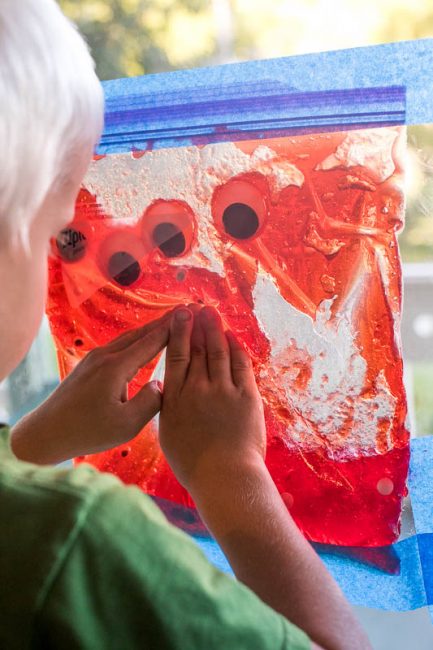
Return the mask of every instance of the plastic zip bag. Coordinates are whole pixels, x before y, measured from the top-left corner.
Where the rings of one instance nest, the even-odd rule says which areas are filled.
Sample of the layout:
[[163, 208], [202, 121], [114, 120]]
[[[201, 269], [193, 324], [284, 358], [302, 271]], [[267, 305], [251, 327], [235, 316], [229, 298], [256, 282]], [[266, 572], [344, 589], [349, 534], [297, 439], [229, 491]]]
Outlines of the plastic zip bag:
[[[128, 329], [145, 323], [179, 302], [197, 301], [217, 306], [227, 326], [239, 334], [253, 358], [258, 382], [265, 403], [268, 437], [267, 464], [289, 510], [309, 539], [343, 545], [382, 545], [396, 540], [409, 456], [399, 331], [401, 300], [400, 268], [396, 236], [403, 223], [404, 200], [402, 183], [407, 95], [414, 92], [408, 81], [411, 57], [429, 50], [429, 41], [398, 46], [386, 46], [107, 82], [107, 126], [97, 155], [85, 179], [73, 223], [58, 235], [51, 258], [48, 314], [58, 350], [61, 373], [64, 377], [87, 351]], [[157, 497], [192, 507], [193, 503], [172, 474], [157, 444], [157, 423], [151, 424], [127, 446], [84, 459]], [[152, 377], [162, 377], [162, 359], [142, 370], [130, 384], [130, 396]], [[411, 121], [424, 119], [422, 104], [412, 102]]]

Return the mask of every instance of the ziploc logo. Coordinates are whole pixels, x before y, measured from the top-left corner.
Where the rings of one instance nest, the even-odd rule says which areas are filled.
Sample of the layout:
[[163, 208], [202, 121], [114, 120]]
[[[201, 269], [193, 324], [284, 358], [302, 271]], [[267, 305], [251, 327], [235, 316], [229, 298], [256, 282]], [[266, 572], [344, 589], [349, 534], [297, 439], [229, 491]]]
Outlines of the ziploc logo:
[[64, 261], [76, 261], [82, 258], [86, 252], [87, 240], [86, 236], [81, 231], [70, 228], [66, 228], [61, 231], [56, 241], [58, 249]]

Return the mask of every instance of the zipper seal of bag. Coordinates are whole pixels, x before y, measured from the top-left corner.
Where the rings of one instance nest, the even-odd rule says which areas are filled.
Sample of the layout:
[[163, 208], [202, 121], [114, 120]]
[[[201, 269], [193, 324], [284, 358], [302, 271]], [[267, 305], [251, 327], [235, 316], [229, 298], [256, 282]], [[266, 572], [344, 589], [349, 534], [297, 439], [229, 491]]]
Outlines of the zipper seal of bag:
[[224, 87], [195, 87], [193, 91], [152, 93], [128, 94], [106, 101], [105, 129], [97, 153], [102, 154], [130, 151], [145, 151], [162, 148], [197, 145], [221, 142], [283, 137], [298, 134], [400, 125], [405, 123], [406, 111], [406, 89], [402, 86], [346, 89], [305, 92], [282, 88], [279, 84], [267, 80], [263, 83], [251, 83], [231, 84]]

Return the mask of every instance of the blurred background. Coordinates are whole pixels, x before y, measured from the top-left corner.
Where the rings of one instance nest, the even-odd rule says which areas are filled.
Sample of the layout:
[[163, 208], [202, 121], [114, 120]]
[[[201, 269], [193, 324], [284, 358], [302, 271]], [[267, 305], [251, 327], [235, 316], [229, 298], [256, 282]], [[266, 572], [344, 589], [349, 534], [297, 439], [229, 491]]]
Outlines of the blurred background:
[[[178, 69], [262, 58], [287, 56], [317, 51], [354, 47], [403, 40], [433, 37], [433, 0], [308, 0], [59, 0], [62, 9], [79, 27], [91, 47], [99, 76], [102, 80]], [[407, 205], [406, 226], [400, 238], [404, 283], [404, 313], [402, 327], [406, 380], [413, 436], [433, 435], [433, 175], [433, 129], [430, 124], [408, 128]], [[9, 379], [0, 384], [0, 420], [12, 422], [39, 403], [57, 384], [57, 367], [48, 327], [45, 321], [37, 339], [27, 357]], [[359, 616], [366, 622], [376, 650], [433, 649], [433, 628], [425, 611], [395, 614], [369, 611], [358, 607]]]

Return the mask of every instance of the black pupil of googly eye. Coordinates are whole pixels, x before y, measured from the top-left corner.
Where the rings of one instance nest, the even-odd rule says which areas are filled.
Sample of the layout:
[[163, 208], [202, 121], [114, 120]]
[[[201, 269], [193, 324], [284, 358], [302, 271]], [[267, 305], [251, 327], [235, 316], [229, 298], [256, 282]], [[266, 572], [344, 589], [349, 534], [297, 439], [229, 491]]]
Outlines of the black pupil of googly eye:
[[185, 251], [186, 245], [185, 237], [181, 230], [173, 223], [165, 222], [156, 226], [153, 231], [153, 240], [155, 244], [165, 256], [170, 258], [179, 256]]
[[225, 209], [222, 218], [225, 232], [234, 238], [242, 240], [252, 237], [258, 229], [259, 225], [259, 221], [256, 212], [249, 206], [243, 203], [233, 203]]
[[60, 232], [56, 240], [56, 245], [62, 259], [68, 262], [73, 262], [78, 261], [85, 255], [87, 243], [87, 239], [83, 233], [72, 228], [66, 228]]
[[135, 282], [138, 278], [141, 270], [138, 261], [133, 256], [126, 252], [121, 251], [113, 254], [110, 258], [108, 264], [108, 272], [111, 278], [121, 286], [129, 286]]

